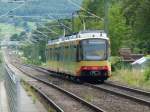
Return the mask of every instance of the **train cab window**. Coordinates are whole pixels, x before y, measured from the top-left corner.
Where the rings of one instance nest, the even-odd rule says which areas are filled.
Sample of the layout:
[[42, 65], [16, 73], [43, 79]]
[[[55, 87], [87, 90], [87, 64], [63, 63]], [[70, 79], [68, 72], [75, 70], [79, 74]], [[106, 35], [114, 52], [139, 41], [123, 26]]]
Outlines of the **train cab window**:
[[107, 49], [107, 45], [106, 40], [100, 39], [89, 39], [87, 40], [83, 40], [82, 43], [82, 50], [83, 60], [102, 60], [106, 59]]

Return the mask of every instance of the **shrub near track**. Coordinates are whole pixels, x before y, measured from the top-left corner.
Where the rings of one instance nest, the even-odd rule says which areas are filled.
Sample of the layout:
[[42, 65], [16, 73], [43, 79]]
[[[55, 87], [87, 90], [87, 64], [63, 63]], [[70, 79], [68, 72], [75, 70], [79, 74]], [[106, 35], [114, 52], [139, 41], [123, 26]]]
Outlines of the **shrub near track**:
[[130, 86], [133, 86], [148, 90], [150, 90], [150, 70], [148, 69], [147, 69], [143, 72], [137, 70], [121, 69], [119, 70], [117, 70], [112, 73], [112, 77], [109, 79], [111, 80], [123, 83], [124, 84], [126, 84]]

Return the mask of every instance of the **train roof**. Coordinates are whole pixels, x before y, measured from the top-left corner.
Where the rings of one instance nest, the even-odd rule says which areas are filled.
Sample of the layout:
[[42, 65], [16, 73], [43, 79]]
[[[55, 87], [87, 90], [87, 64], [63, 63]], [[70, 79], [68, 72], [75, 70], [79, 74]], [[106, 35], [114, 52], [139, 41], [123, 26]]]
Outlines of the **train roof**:
[[88, 39], [93, 38], [99, 38], [109, 40], [109, 38], [108, 38], [106, 33], [102, 30], [84, 30], [86, 31], [81, 31], [77, 33], [72, 34], [74, 35], [69, 35], [60, 37], [57, 39], [48, 41], [48, 45], [59, 44], [65, 42], [73, 41], [80, 40]]

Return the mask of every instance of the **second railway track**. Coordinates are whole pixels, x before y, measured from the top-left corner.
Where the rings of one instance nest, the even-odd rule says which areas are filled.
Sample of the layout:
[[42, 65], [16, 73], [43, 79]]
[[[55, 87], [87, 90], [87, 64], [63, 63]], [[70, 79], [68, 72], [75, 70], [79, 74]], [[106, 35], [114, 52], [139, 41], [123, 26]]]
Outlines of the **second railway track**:
[[[106, 82], [106, 83], [99, 85], [95, 85], [87, 83], [85, 85], [101, 90], [117, 95], [133, 100], [139, 103], [140, 103], [150, 106], [150, 92], [142, 90], [129, 87], [118, 84], [116, 84], [112, 82]], [[35, 69], [40, 71], [41, 69], [44, 73], [45, 70], [48, 74], [49, 73], [46, 69], [39, 67], [40, 68], [32, 67]], [[33, 66], [28, 66], [31, 67]]]
[[132, 89], [134, 88], [129, 88], [121, 86], [118, 85], [118, 86], [111, 83], [107, 83], [100, 85], [87, 84], [89, 83], [85, 84], [85, 85], [101, 90], [117, 95], [119, 95], [119, 96], [127, 98], [135, 101], [136, 102], [141, 103], [145, 105], [150, 106], [150, 94], [149, 92], [145, 92], [140, 90]]
[[[41, 78], [39, 78], [29, 74], [23, 70], [19, 68], [21, 72], [22, 72], [28, 76], [38, 81], [33, 81], [33, 82], [31, 81], [27, 82], [31, 85], [35, 85], [32, 87], [35, 87], [39, 89], [44, 92], [47, 96], [53, 96], [53, 99], [57, 102], [58, 100], [59, 105], [61, 105], [62, 109], [66, 112], [107, 112], [101, 108], [94, 105], [88, 102], [72, 93], [60, 87]], [[51, 87], [53, 88], [50, 88]], [[59, 95], [56, 95], [57, 94]], [[57, 101], [56, 100], [57, 98]]]
[[[90, 103], [97, 106], [97, 107], [101, 107], [105, 110], [109, 112], [121, 112], [119, 111], [126, 112], [126, 111], [131, 112], [135, 111], [138, 112], [148, 112], [150, 111], [150, 107], [149, 109], [148, 105], [146, 106], [143, 104], [142, 106], [138, 101], [138, 103], [134, 100], [133, 102], [130, 98], [129, 100], [124, 97], [118, 97], [118, 95], [111, 95], [112, 93], [108, 94], [110, 93], [105, 91], [104, 92], [98, 89], [93, 87], [89, 87], [89, 84], [88, 86], [83, 84], [75, 84], [69, 81], [64, 80], [59, 78], [48, 76], [51, 74], [45, 69], [32, 67], [31, 69], [31, 66], [27, 66], [23, 65], [22, 67], [21, 65], [21, 69], [23, 69], [29, 73], [33, 71], [36, 72], [33, 74], [37, 77], [41, 78], [45, 77], [49, 82], [53, 83], [60, 87], [65, 89], [70, 92], [75, 94]], [[48, 77], [50, 77], [49, 81], [48, 78]], [[41, 74], [45, 74], [45, 75], [41, 75]], [[45, 76], [47, 74], [46, 78]]]

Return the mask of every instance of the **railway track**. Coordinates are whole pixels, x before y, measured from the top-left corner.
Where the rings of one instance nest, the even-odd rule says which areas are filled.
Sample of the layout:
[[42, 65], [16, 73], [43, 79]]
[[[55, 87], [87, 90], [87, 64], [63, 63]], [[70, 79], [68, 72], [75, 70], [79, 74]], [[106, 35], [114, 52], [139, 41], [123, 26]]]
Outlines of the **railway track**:
[[[113, 83], [114, 82], [105, 82], [104, 84], [98, 85], [86, 83], [83, 85], [89, 86], [96, 89], [111, 93], [111, 94], [118, 95], [122, 97], [130, 99], [136, 102], [141, 103], [145, 105], [150, 106], [150, 92], [149, 92], [142, 90], [129, 87]], [[41, 72], [43, 72], [47, 74], [48, 74], [52, 73], [48, 70], [44, 68], [40, 67], [33, 66], [29, 65], [27, 65], [27, 66], [37, 70]], [[25, 64], [24, 66], [26, 66]]]
[[104, 83], [106, 84], [106, 85], [114, 87], [121, 89], [127, 90], [128, 91], [137, 93], [143, 95], [150, 97], [150, 92], [148, 91], [142, 90], [135, 88], [130, 87], [123, 85], [117, 84], [110, 81]]
[[[142, 105], [140, 104], [148, 106], [150, 105], [146, 102], [145, 101], [147, 100], [143, 101], [137, 101], [142, 99], [138, 99], [138, 100], [134, 98], [129, 98], [132, 97], [130, 93], [128, 92], [127, 91], [127, 96], [121, 94], [124, 93], [122, 94], [126, 93], [122, 91], [124, 90], [116, 90], [113, 92], [109, 92], [112, 90], [113, 90], [115, 89], [111, 89], [107, 87], [106, 88], [107, 90], [111, 90], [110, 91], [107, 91], [103, 89], [101, 89], [98, 87], [92, 87], [94, 86], [98, 86], [103, 87], [101, 86], [106, 86], [107, 84], [110, 85], [109, 83], [101, 84], [101, 85], [85, 84], [85, 83], [80, 85], [84, 86], [80, 88], [85, 88], [85, 86], [87, 86], [86, 88], [90, 87], [92, 88], [91, 91], [94, 91], [92, 92], [91, 92], [93, 95], [95, 89], [96, 90], [98, 91], [95, 91], [101, 94], [102, 90], [103, 91], [107, 93], [113, 94], [113, 95], [121, 97], [125, 99], [128, 99], [136, 103], [140, 105]], [[50, 74], [54, 74], [49, 71], [40, 67], [40, 68], [33, 67], [29, 66], [26, 67], [30, 68], [29, 67], [36, 71], [38, 71], [44, 74], [47, 74], [49, 76]], [[76, 90], [71, 88], [71, 89], [66, 88], [64, 89], [66, 89], [81, 97], [86, 100], [85, 97], [75, 92]], [[57, 78], [56, 77], [54, 78], [59, 79], [58, 81], [64, 80], [64, 82], [63, 82], [62, 81], [62, 85], [61, 84], [57, 84], [56, 82], [56, 85], [60, 86], [63, 88], [64, 88], [63, 85], [62, 87], [63, 83], [65, 83], [67, 82], [63, 79]], [[142, 94], [143, 93], [144, 91], [142, 93], [142, 90], [139, 90], [142, 97], [142, 95], [143, 95], [143, 96], [146, 100], [145, 95]], [[95, 104], [99, 107], [100, 104], [97, 102], [98, 103], [92, 102], [89, 103]], [[97, 97], [99, 96], [92, 97], [95, 99], [101, 100]], [[102, 105], [103, 110], [104, 108], [107, 112], [108, 110], [110, 111], [109, 109], [107, 110], [108, 109], [104, 107], [106, 106], [103, 107]], [[69, 84], [73, 85], [71, 81], [69, 81], [68, 85], [71, 85]], [[86, 89], [82, 89], [84, 90], [80, 90], [81, 92], [86, 91]], [[119, 94], [115, 92], [118, 92], [121, 91], [123, 92]], [[78, 86], [75, 86], [73, 87], [78, 89]], [[146, 96], [148, 100], [149, 96], [148, 96]], [[134, 95], [139, 98], [139, 96], [137, 95], [138, 96]], [[108, 104], [110, 103], [106, 104], [106, 105], [110, 105]], [[116, 112], [115, 109], [113, 110]], [[51, 81], [50, 81], [50, 82], [54, 83]], [[119, 87], [122, 88], [124, 87]], [[131, 89], [133, 88], [129, 88]], [[134, 90], [130, 90], [132, 91]], [[146, 94], [148, 95], [148, 93]], [[133, 108], [135, 108], [134, 106]], [[147, 112], [146, 110], [145, 112]], [[130, 97], [127, 97], [128, 96]]]
[[[101, 108], [96, 106], [97, 105], [92, 105], [94, 104], [90, 103], [76, 95], [58, 86], [45, 80], [41, 78], [39, 78], [35, 76], [31, 75], [20, 68], [17, 67], [18, 69], [26, 75], [38, 81], [39, 83], [37, 84], [41, 83], [46, 86], [52, 87], [53, 88], [64, 94], [68, 97], [74, 101], [79, 103], [83, 109], [84, 106], [86, 111], [84, 112], [107, 112]], [[40, 89], [43, 87], [39, 87]], [[35, 87], [37, 85], [33, 86]], [[30, 84], [33, 85], [34, 85], [34, 84]], [[46, 92], [45, 93], [46, 95]]]
[[[131, 112], [135, 111], [138, 112], [149, 112], [150, 110], [150, 109], [147, 104], [145, 106], [145, 103], [137, 102], [137, 101], [130, 98], [129, 98], [116, 94], [106, 91], [84, 84], [78, 84], [78, 86], [75, 84], [73, 85], [72, 81], [65, 80], [63, 77], [63, 79], [59, 77], [51, 77], [56, 75], [54, 74], [58, 74], [50, 71], [44, 68], [30, 65], [18, 65], [19, 67], [23, 69], [29, 73], [32, 73], [32, 70], [35, 76], [40, 78], [45, 77], [49, 80], [47, 81], [53, 83], [62, 88], [63, 88], [69, 92], [73, 93], [74, 94], [92, 104], [96, 105], [96, 106], [101, 108], [106, 111], [111, 112], [121, 112], [119, 111], [126, 112], [126, 111]], [[86, 96], [90, 94], [88, 92], [90, 91], [92, 100], [90, 101], [86, 99]], [[66, 87], [62, 85], [65, 83], [66, 83], [65, 85], [67, 85]], [[96, 86], [101, 86], [99, 85], [93, 85]], [[50, 81], [48, 78], [48, 77], [50, 77]], [[68, 84], [69, 85], [71, 85], [69, 88]], [[60, 84], [57, 82], [61, 82]], [[68, 82], [70, 83], [67, 84], [67, 81]], [[54, 78], [54, 82], [53, 80]], [[89, 88], [91, 89], [88, 89]]]
[[141, 103], [145, 105], [150, 106], [150, 93], [148, 92], [144, 92], [144, 91], [131, 88], [127, 87], [114, 84], [108, 83], [107, 83], [100, 85], [95, 85], [87, 83], [85, 85], [89, 86], [93, 88], [95, 88], [99, 90], [100, 90], [116, 95], [129, 99], [130, 99], [136, 102]]
[[52, 108], [54, 112], [56, 111], [57, 112], [65, 112], [52, 100], [42, 91], [37, 87], [32, 85], [33, 84], [28, 84], [30, 83], [26, 81], [22, 81], [23, 83], [27, 85], [33, 90], [37, 93], [35, 94], [39, 94], [37, 95], [40, 96], [44, 101], [48, 107], [47, 106], [48, 110], [47, 108], [48, 111], [50, 106], [52, 111]]

